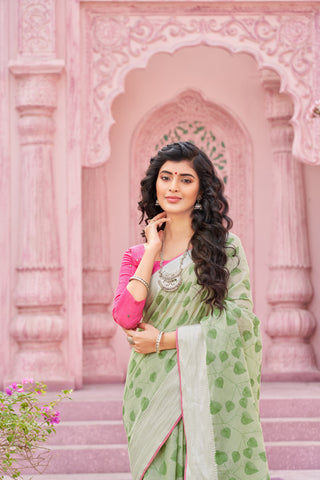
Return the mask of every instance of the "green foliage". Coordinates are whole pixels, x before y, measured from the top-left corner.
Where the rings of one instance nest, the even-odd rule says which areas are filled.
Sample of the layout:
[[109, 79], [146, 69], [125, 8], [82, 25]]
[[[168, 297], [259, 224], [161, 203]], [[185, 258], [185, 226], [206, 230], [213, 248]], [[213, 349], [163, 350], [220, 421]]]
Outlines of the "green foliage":
[[4, 479], [4, 475], [14, 479], [21, 479], [22, 471], [33, 469], [41, 474], [50, 461], [50, 450], [44, 445], [51, 434], [56, 433], [54, 425], [60, 423], [60, 412], [55, 409], [57, 404], [66, 398], [70, 398], [71, 390], [65, 390], [59, 394], [56, 399], [48, 403], [44, 404], [42, 400], [47, 388], [44, 384], [26, 378], [21, 384], [14, 383], [5, 389], [5, 392], [0, 392], [0, 479]]

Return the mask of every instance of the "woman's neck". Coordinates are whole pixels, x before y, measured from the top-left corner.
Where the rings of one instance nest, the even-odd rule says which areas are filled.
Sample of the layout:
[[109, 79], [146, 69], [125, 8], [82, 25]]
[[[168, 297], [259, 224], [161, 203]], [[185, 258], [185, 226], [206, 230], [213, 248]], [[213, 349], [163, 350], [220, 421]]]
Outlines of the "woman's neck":
[[191, 217], [175, 217], [168, 215], [171, 219], [171, 221], [166, 223], [165, 234], [165, 239], [166, 243], [174, 241], [177, 242], [185, 240], [189, 241], [193, 234], [193, 231], [191, 225]]

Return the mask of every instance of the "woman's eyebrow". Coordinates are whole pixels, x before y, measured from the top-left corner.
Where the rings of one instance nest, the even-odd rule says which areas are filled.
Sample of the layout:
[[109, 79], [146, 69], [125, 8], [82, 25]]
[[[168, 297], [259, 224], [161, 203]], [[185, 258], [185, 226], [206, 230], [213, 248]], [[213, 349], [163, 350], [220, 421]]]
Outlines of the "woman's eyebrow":
[[[192, 174], [186, 173], [181, 173], [178, 175], [183, 176], [189, 176], [193, 178], [195, 178]], [[161, 174], [165, 173], [166, 174], [173, 175], [173, 173], [169, 171], [163, 170], [159, 173]]]

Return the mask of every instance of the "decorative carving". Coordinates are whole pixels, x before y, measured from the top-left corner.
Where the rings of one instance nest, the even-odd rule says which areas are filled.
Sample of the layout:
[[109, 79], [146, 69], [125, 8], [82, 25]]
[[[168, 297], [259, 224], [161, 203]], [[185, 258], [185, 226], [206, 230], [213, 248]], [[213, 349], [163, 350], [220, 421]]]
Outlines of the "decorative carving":
[[[189, 119], [177, 121], [177, 123], [164, 133], [155, 146], [155, 153], [165, 145], [176, 142], [189, 140], [194, 142], [199, 148], [207, 154], [216, 169], [222, 180], [226, 185], [227, 181], [227, 161], [225, 157], [225, 144], [223, 140], [216, 137], [211, 129], [212, 125], [207, 125], [197, 120], [193, 120]], [[187, 100], [192, 100], [191, 94]]]
[[[313, 51], [312, 47], [315, 12], [309, 8], [304, 14], [297, 12], [294, 17], [286, 11], [262, 15], [251, 11], [244, 12], [245, 8], [231, 16], [220, 8], [212, 7], [212, 12], [206, 8], [205, 15], [180, 16], [155, 14], [147, 16], [131, 15], [112, 14], [89, 5], [84, 7], [85, 25], [83, 35], [86, 52], [84, 70], [86, 77], [86, 110], [90, 116], [89, 129], [84, 145], [84, 164], [91, 165], [102, 163], [109, 157], [109, 142], [105, 141], [113, 121], [111, 110], [111, 102], [124, 88], [124, 78], [129, 70], [146, 65], [148, 60], [154, 53], [165, 51], [172, 53], [183, 46], [206, 44], [225, 48], [232, 52], [246, 52], [253, 56], [260, 67], [271, 67], [281, 75], [283, 89], [294, 97], [295, 103], [294, 117], [292, 121], [294, 132], [293, 154], [301, 160], [311, 163], [320, 162], [320, 156], [312, 137], [313, 127], [313, 120], [308, 113], [312, 102]], [[89, 125], [86, 119], [85, 131]]]
[[22, 56], [45, 57], [55, 57], [55, 0], [19, 0], [19, 52]]
[[108, 228], [106, 174], [105, 166], [92, 169], [84, 168], [82, 172], [82, 201], [83, 223], [82, 245], [83, 249], [83, 378], [85, 383], [99, 383], [107, 381], [116, 381], [122, 379], [118, 372], [115, 352], [113, 348], [111, 340], [116, 330], [116, 325], [111, 315], [110, 308], [113, 298], [111, 287], [111, 271], [109, 266], [108, 249]]
[[[224, 108], [204, 98], [199, 92], [190, 89], [180, 94], [170, 102], [156, 107], [150, 112], [148, 112], [137, 127], [133, 137], [132, 150], [134, 157], [130, 163], [131, 167], [131, 214], [133, 230], [133, 242], [140, 240], [139, 214], [137, 210], [138, 193], [140, 192], [139, 181], [144, 175], [150, 159], [156, 152], [156, 147], [162, 148], [159, 139], [168, 131], [173, 132], [178, 122], [188, 120], [188, 124], [204, 126], [203, 135], [210, 135], [211, 128], [214, 124], [214, 136], [217, 141], [209, 145], [225, 145], [219, 153], [223, 152], [223, 158], [226, 163], [219, 165], [223, 170], [218, 168], [218, 172], [223, 171], [223, 176], [227, 176], [226, 193], [232, 191], [231, 215], [234, 220], [234, 230], [241, 238], [245, 246], [249, 262], [253, 267], [253, 237], [252, 160], [251, 140], [244, 127], [238, 119]], [[192, 140], [198, 145], [198, 134], [197, 127], [193, 130], [180, 131], [179, 136], [184, 140]], [[206, 153], [211, 153], [214, 161], [214, 153], [212, 149]], [[208, 147], [204, 140], [204, 148]], [[200, 147], [202, 142], [200, 138]]]
[[317, 368], [313, 349], [309, 341], [316, 327], [315, 316], [306, 308], [312, 299], [313, 291], [310, 278], [310, 263], [308, 246], [307, 225], [304, 198], [303, 167], [293, 158], [292, 149], [293, 130], [289, 123], [292, 111], [291, 102], [287, 95], [279, 94], [280, 80], [273, 72], [263, 71], [263, 82], [266, 89], [267, 105], [267, 116], [271, 124], [271, 131], [273, 151], [274, 202], [273, 209], [272, 255], [270, 259], [270, 281], [267, 297], [269, 302], [272, 306], [272, 310], [266, 323], [266, 331], [273, 341], [267, 353], [267, 359], [264, 380], [292, 380], [311, 381], [320, 379], [320, 372]]
[[61, 344], [65, 333], [65, 324], [63, 313], [64, 296], [58, 236], [52, 171], [53, 141], [55, 126], [52, 115], [56, 105], [56, 95], [58, 74], [42, 74], [39, 65], [39, 73], [30, 75], [17, 73], [13, 65], [11, 69], [16, 75], [17, 83], [16, 108], [20, 115], [18, 125], [20, 137], [20, 197], [18, 229], [18, 260], [16, 269], [17, 279], [15, 296], [17, 312], [11, 326], [11, 334], [19, 347], [14, 356], [12, 375], [19, 379], [26, 375], [45, 380], [50, 386], [67, 385], [73, 386], [73, 380], [67, 376], [61, 348]]

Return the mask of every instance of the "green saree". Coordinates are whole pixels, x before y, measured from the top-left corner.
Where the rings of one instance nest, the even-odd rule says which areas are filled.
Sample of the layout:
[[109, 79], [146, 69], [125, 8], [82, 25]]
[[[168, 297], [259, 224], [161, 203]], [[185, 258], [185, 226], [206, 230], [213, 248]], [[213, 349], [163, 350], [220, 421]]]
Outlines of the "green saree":
[[[133, 480], [155, 480], [159, 479], [178, 480], [268, 480], [269, 476], [258, 410], [261, 360], [261, 346], [259, 322], [253, 313], [247, 262], [240, 240], [234, 234], [229, 234], [227, 249], [230, 278], [224, 312], [214, 309], [212, 314], [199, 292], [191, 256], [186, 257], [183, 264], [183, 280], [178, 290], [171, 292], [163, 292], [158, 285], [158, 272], [153, 274], [142, 320], [150, 323], [160, 330], [177, 332], [177, 349], [163, 351], [159, 354], [142, 355], [133, 351], [129, 363], [124, 396], [123, 419], [128, 438], [128, 447]], [[166, 270], [176, 271], [181, 256], [166, 265]], [[230, 244], [237, 250], [237, 257], [233, 257]]]

